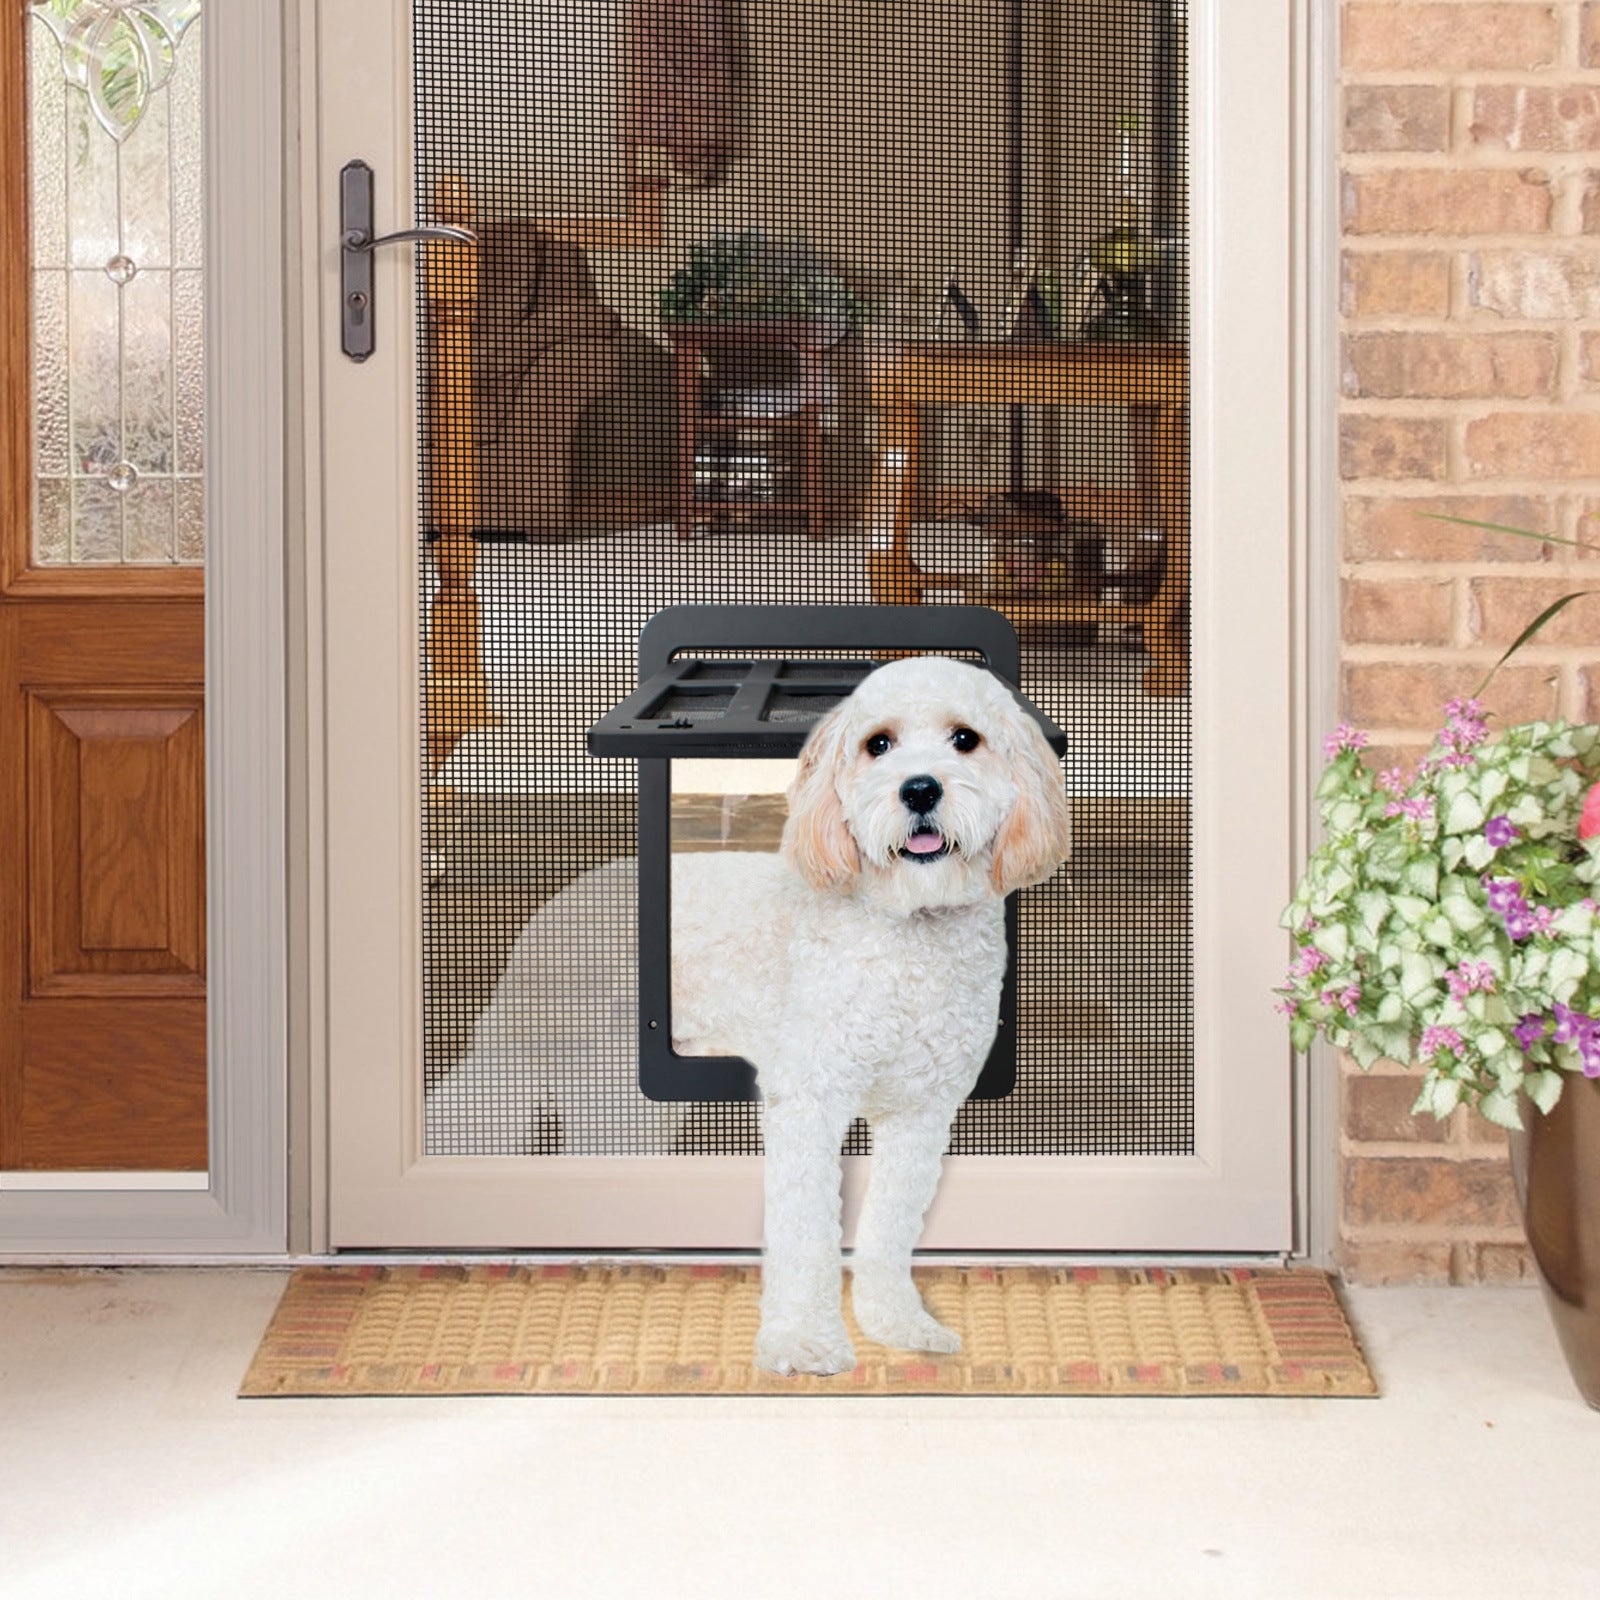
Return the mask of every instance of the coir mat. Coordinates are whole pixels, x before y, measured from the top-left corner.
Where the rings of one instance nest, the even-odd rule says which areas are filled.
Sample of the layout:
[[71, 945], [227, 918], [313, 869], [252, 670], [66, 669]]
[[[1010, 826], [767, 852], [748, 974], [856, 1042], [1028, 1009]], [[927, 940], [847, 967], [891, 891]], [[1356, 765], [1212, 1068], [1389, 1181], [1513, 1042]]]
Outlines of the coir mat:
[[760, 1268], [735, 1265], [528, 1265], [308, 1267], [294, 1272], [240, 1391], [246, 1397], [477, 1395], [1076, 1395], [1370, 1397], [1378, 1390], [1327, 1274], [1311, 1269], [1135, 1269], [975, 1266], [919, 1268], [917, 1281], [931, 1312], [963, 1335], [959, 1354], [936, 1356], [892, 1350], [865, 1340], [845, 1309], [858, 1360], [854, 1371], [830, 1377], [782, 1378], [754, 1366], [752, 1355], [759, 1318]]

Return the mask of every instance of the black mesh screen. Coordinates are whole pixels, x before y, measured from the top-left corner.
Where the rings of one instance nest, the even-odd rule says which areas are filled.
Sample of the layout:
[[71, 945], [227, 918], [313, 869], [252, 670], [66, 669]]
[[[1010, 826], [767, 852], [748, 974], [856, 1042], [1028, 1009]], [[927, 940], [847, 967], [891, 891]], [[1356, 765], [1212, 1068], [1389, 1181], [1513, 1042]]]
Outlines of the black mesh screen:
[[[584, 731], [635, 687], [638, 630], [667, 604], [989, 603], [1013, 617], [1024, 644], [1024, 691], [1067, 732], [1076, 847], [1070, 866], [1020, 904], [1018, 1088], [1007, 1100], [964, 1108], [950, 1148], [968, 1154], [1182, 1154], [1193, 1149], [1185, 364], [1184, 0], [706, 0], [415, 0], [416, 214], [471, 225], [477, 247], [430, 247], [418, 270], [426, 892], [424, 975], [428, 1150], [456, 1154], [744, 1154], [760, 1149], [755, 1105], [657, 1105], [636, 1089], [636, 799], [632, 763], [590, 758]], [[781, 794], [704, 774], [673, 797], [674, 849], [774, 848], [783, 820]]]

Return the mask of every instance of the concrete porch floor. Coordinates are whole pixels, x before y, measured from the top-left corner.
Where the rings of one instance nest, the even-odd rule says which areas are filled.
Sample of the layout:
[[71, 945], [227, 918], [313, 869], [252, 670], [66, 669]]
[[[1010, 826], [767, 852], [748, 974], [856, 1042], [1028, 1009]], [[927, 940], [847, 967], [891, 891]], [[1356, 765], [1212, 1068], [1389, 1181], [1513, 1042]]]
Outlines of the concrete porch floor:
[[528, 1399], [237, 1401], [233, 1395], [286, 1278], [279, 1270], [0, 1270], [0, 1593], [7, 1600], [236, 1600], [380, 1596], [779, 1600], [789, 1596], [987, 1600], [1179, 1596], [1285, 1600], [1561, 1600], [1600, 1593], [1595, 1497], [1600, 1478], [1600, 1419], [1573, 1391], [1535, 1290], [1349, 1289], [1345, 1301], [1385, 1393], [1381, 1400], [638, 1400]]

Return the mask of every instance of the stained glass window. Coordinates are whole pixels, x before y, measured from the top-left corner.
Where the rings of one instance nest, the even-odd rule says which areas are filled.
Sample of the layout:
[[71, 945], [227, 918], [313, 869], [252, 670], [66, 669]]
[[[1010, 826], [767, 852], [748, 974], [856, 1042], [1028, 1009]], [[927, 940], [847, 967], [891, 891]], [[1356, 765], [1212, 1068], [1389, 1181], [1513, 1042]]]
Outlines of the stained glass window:
[[30, 48], [30, 142], [32, 255], [35, 559], [41, 565], [198, 564], [204, 556], [203, 449], [204, 409], [202, 147], [200, 0], [35, 0]]

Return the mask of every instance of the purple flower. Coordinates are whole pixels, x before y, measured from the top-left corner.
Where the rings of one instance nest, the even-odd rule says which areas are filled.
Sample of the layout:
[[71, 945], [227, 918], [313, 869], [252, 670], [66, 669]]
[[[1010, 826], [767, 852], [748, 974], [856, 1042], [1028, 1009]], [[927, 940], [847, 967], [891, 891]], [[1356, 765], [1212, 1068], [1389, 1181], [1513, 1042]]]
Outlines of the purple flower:
[[1546, 1019], [1536, 1013], [1527, 1013], [1511, 1031], [1524, 1052], [1529, 1051], [1534, 1044], [1544, 1037], [1547, 1027]]
[[1536, 933], [1547, 933], [1553, 924], [1555, 913], [1548, 907], [1531, 908], [1527, 903], [1520, 882], [1515, 879], [1485, 879], [1480, 880], [1485, 888], [1490, 910], [1502, 918], [1508, 936], [1515, 941], [1523, 940]]
[[1368, 744], [1368, 735], [1346, 723], [1341, 723], [1324, 741], [1325, 756], [1330, 760], [1343, 752], [1359, 750]]
[[1576, 1011], [1558, 1001], [1554, 1007], [1556, 1022], [1553, 1038], [1556, 1043], [1575, 1045], [1578, 1049], [1583, 1073], [1587, 1077], [1600, 1079], [1600, 1020]]
[[1519, 908], [1526, 909], [1521, 883], [1515, 879], [1485, 879], [1481, 880], [1485, 889], [1490, 910], [1503, 917]]
[[1484, 830], [1485, 837], [1490, 846], [1497, 850], [1509, 845], [1520, 836], [1520, 830], [1505, 815], [1498, 815], [1488, 820]]
[[1377, 775], [1375, 782], [1378, 787], [1386, 792], [1397, 795], [1403, 793], [1405, 785], [1400, 767], [1396, 766], [1385, 770]]
[[1553, 1037], [1555, 1042], [1562, 1044], [1579, 1042], [1584, 1035], [1596, 1026], [1595, 1020], [1558, 1001], [1553, 1008], [1557, 1020]]

